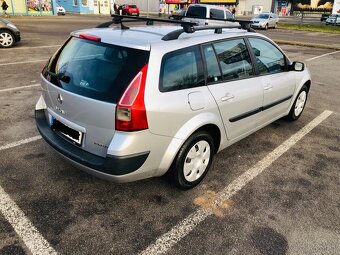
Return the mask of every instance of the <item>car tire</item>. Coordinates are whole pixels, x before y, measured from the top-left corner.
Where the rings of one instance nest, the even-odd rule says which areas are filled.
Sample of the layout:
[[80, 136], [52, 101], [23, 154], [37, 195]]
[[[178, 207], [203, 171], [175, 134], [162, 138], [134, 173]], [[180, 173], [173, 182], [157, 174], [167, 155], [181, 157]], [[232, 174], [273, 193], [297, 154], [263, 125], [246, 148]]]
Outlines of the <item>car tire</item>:
[[306, 85], [304, 85], [299, 92], [293, 104], [289, 113], [286, 117], [286, 119], [290, 121], [294, 121], [298, 119], [301, 115], [305, 107], [307, 101], [308, 93], [308, 89]]
[[266, 24], [264, 28], [266, 31], [268, 28], [268, 24]]
[[272, 28], [276, 29], [278, 24], [279, 23], [275, 23], [274, 27]]
[[185, 142], [179, 151], [170, 168], [169, 173], [171, 181], [180, 189], [185, 190], [191, 189], [200, 183], [203, 179], [209, 170], [212, 163], [214, 152], [215, 154], [215, 146], [214, 141], [212, 137], [208, 132], [204, 131], [198, 131], [189, 137]]
[[7, 30], [0, 30], [0, 47], [3, 48], [9, 48], [14, 46], [15, 42], [15, 38], [12, 32]]

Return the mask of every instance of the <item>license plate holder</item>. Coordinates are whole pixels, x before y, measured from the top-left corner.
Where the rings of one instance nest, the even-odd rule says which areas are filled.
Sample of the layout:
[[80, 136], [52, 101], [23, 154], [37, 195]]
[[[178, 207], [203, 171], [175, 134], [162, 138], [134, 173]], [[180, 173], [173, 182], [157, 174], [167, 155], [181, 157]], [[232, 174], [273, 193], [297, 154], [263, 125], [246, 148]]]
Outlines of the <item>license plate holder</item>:
[[78, 146], [81, 146], [83, 137], [83, 133], [74, 129], [63, 123], [57, 119], [52, 116], [51, 115], [50, 121], [51, 127], [54, 131], [73, 143]]

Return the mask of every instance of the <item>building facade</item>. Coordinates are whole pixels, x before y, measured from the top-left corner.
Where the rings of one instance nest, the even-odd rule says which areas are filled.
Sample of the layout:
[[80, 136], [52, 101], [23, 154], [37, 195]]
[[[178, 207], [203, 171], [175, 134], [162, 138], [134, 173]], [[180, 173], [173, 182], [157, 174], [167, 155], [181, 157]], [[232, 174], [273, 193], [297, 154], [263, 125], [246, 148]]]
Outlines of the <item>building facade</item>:
[[[9, 7], [7, 11], [9, 14], [14, 15], [54, 15], [55, 13], [55, 0], [6, 0], [7, 3]], [[0, 0], [0, 4], [1, 3], [3, 2]]]

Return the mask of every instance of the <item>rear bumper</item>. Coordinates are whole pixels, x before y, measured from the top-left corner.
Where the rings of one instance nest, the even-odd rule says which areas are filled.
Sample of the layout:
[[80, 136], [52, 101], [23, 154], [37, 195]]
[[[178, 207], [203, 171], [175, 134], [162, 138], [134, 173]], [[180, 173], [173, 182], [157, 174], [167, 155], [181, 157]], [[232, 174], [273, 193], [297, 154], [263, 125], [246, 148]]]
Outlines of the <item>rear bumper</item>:
[[62, 138], [51, 129], [46, 119], [44, 110], [35, 110], [35, 116], [37, 128], [44, 140], [57, 151], [62, 155], [86, 171], [102, 178], [115, 181], [123, 181], [123, 175], [129, 174], [139, 169], [144, 163], [148, 157], [150, 152], [149, 151], [131, 155], [123, 156], [114, 156], [110, 155], [107, 157], [101, 157], [85, 151]]

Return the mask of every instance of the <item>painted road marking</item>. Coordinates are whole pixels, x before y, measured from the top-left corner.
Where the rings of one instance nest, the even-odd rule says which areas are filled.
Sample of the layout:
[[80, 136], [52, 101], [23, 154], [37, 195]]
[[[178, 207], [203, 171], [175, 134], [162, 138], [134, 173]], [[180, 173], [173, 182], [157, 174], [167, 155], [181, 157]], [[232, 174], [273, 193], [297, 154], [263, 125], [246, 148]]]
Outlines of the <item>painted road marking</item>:
[[[281, 156], [312, 130], [333, 113], [332, 111], [325, 111], [280, 145], [254, 166], [241, 175], [217, 194], [217, 197], [214, 202], [217, 205], [229, 199], [244, 187], [251, 181], [260, 174]], [[139, 254], [142, 255], [148, 255], [161, 254], [165, 253], [187, 235], [199, 224], [209, 216], [213, 214], [212, 209], [202, 209], [202, 208], [191, 214], [168, 232], [159, 237], [156, 241]]]
[[20, 87], [9, 88], [0, 90], [0, 93], [3, 92], [13, 91], [27, 88], [36, 87], [41, 85], [39, 84], [31, 84], [33, 85], [18, 86]]
[[0, 151], [7, 149], [8, 149], [19, 146], [25, 144], [41, 139], [41, 136], [39, 135], [37, 136], [36, 136], [25, 139], [18, 141], [2, 146], [0, 146]]
[[0, 185], [0, 210], [5, 218], [12, 226], [16, 232], [18, 234], [32, 254], [41, 255], [50, 254], [48, 255], [57, 254], [57, 253], [41, 235], [38, 231], [28, 219], [23, 212], [9, 196]]
[[16, 62], [4, 63], [0, 64], [0, 66], [14, 65], [21, 64], [35, 63], [40, 62], [45, 62], [49, 59], [42, 59], [44, 60], [40, 59], [42, 60], [25, 61], [20, 62]]
[[[32, 254], [37, 255], [53, 255], [57, 253], [50, 245], [42, 236], [25, 215], [24, 213], [16, 204], [4, 190], [0, 185], [0, 211], [5, 218], [11, 225], [15, 231], [23, 241]], [[0, 146], [0, 151], [11, 148], [41, 139], [41, 136], [36, 136], [16, 142], [4, 146]]]
[[339, 53], [340, 53], [340, 51], [336, 51], [334, 52], [328, 53], [318, 56], [310, 58], [306, 60], [304, 60], [308, 62], [319, 58], [320, 58], [334, 54]]

